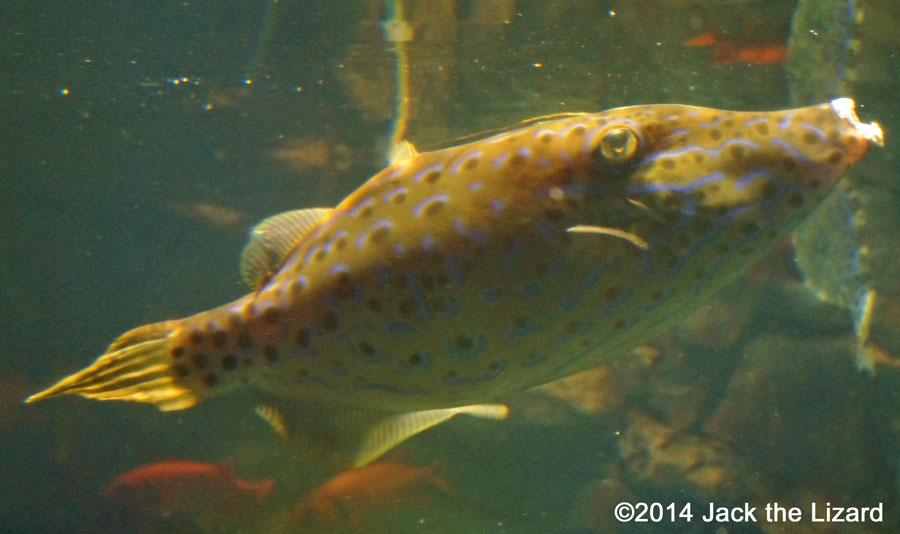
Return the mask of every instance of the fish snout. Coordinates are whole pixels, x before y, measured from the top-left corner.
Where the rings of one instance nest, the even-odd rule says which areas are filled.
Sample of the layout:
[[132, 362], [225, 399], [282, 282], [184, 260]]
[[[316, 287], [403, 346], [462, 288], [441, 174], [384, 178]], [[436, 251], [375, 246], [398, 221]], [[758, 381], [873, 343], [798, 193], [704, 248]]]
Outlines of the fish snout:
[[855, 111], [855, 102], [850, 98], [838, 98], [828, 103], [839, 122], [840, 136], [838, 142], [843, 148], [847, 156], [846, 166], [851, 165], [861, 158], [867, 151], [870, 146], [875, 145], [883, 148], [884, 144], [883, 130], [877, 122], [865, 123], [860, 121]]

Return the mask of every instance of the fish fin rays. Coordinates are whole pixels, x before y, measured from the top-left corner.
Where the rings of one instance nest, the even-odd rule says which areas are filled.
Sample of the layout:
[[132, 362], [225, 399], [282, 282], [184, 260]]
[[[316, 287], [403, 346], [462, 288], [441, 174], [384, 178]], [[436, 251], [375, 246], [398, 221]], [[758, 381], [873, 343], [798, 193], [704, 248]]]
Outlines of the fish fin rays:
[[319, 406], [302, 403], [280, 403], [280, 408], [270, 404], [259, 405], [255, 411], [272, 429], [275, 433], [300, 455], [318, 465], [341, 469], [361, 467], [373, 462], [401, 443], [426, 430], [446, 421], [459, 414], [466, 414], [481, 418], [498, 420], [507, 417], [508, 408], [501, 404], [486, 404], [404, 413], [397, 413]]
[[282, 264], [287, 254], [302, 237], [313, 227], [332, 212], [332, 208], [308, 208], [284, 212], [264, 219], [251, 230], [249, 239], [241, 254], [240, 269], [244, 281], [254, 289], [259, 289], [273, 272]]
[[384, 419], [372, 427], [365, 437], [354, 461], [354, 467], [360, 467], [368, 464], [380, 457], [388, 451], [404, 441], [459, 414], [466, 414], [481, 418], [500, 420], [506, 417], [509, 409], [503, 404], [483, 404], [444, 409], [439, 409], [397, 414]]
[[401, 140], [391, 145], [388, 156], [388, 164], [392, 165], [420, 154], [412, 143], [406, 140]]
[[75, 394], [100, 400], [122, 400], [151, 403], [163, 411], [181, 410], [193, 406], [199, 400], [194, 392], [178, 383], [174, 369], [169, 360], [169, 337], [176, 321], [167, 321], [137, 328], [124, 334], [111, 344], [109, 349], [88, 367], [61, 380], [50, 387], [27, 398], [26, 403], [67, 394]]
[[590, 225], [577, 225], [566, 229], [567, 232], [575, 233], [596, 234], [604, 235], [621, 238], [642, 250], [648, 250], [649, 246], [646, 240], [635, 234], [627, 231], [616, 228]]

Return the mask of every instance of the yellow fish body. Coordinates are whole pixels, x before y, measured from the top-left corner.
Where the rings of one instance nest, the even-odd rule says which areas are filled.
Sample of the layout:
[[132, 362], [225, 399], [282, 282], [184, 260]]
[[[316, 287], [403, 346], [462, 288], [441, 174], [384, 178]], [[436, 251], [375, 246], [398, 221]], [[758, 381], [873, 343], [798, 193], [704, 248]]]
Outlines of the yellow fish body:
[[634, 106], [540, 122], [465, 145], [404, 157], [377, 174], [333, 209], [315, 211], [276, 269], [257, 290], [229, 304], [187, 318], [148, 325], [123, 334], [95, 363], [27, 400], [73, 393], [96, 399], [150, 402], [165, 410], [178, 410], [247, 383], [280, 394], [354, 407], [404, 412], [494, 401], [499, 395], [552, 381], [622, 355], [685, 316], [756, 261], [808, 214], [871, 143], [882, 144], [880, 127], [858, 122], [849, 98], [820, 105], [777, 112], [735, 112], [677, 105]]

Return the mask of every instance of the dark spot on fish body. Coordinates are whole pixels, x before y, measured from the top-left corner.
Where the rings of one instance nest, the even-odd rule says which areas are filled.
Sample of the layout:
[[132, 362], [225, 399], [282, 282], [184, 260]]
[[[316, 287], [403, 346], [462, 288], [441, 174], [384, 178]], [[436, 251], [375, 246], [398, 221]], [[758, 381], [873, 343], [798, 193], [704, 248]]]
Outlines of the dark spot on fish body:
[[432, 169], [422, 176], [422, 180], [428, 183], [433, 183], [437, 181], [440, 177], [442, 173], [439, 169]]
[[738, 160], [743, 158], [745, 154], [745, 148], [740, 145], [732, 145], [729, 150], [731, 155], [734, 159]]
[[413, 366], [418, 366], [422, 364], [423, 362], [423, 357], [422, 355], [418, 353], [414, 353], [407, 358], [408, 363]]
[[306, 349], [310, 346], [311, 338], [311, 333], [310, 328], [306, 327], [301, 327], [298, 331], [296, 337], [296, 342], [298, 346], [302, 349]]
[[717, 141], [721, 139], [722, 138], [722, 134], [720, 130], [716, 129], [712, 129], [710, 132], [710, 138], [715, 141]]
[[402, 317], [407, 319], [411, 317], [415, 311], [416, 303], [412, 297], [408, 297], [401, 301], [398, 307], [398, 312]]
[[273, 306], [265, 309], [261, 314], [263, 321], [270, 325], [273, 325], [277, 324], [281, 316], [280, 310]]
[[210, 387], [214, 387], [218, 383], [218, 379], [216, 375], [212, 373], [207, 373], [203, 378], [203, 382], [206, 386]]
[[358, 344], [359, 351], [367, 358], [370, 358], [375, 355], [376, 351], [374, 346], [367, 342], [363, 341]]
[[189, 338], [192, 343], [196, 346], [201, 344], [206, 340], [205, 334], [201, 331], [196, 329], [190, 332]]
[[762, 185], [760, 189], [760, 197], [764, 200], [771, 200], [777, 193], [778, 189], [776, 184], [770, 180], [766, 180]]
[[675, 168], [677, 164], [674, 160], [670, 159], [664, 159], [661, 163], [661, 165], [664, 169], [671, 170]]
[[170, 350], [170, 354], [173, 359], [177, 360], [182, 358], [186, 354], [186, 350], [183, 346], [175, 346]]
[[508, 160], [511, 165], [516, 166], [520, 166], [524, 164], [527, 160], [527, 158], [521, 154], [516, 153]]
[[173, 366], [173, 370], [175, 377], [181, 379], [185, 378], [190, 375], [190, 368], [183, 364], [177, 364]]
[[765, 136], [769, 134], [770, 130], [768, 124], [764, 123], [760, 123], [755, 126], [756, 131], [760, 134]]
[[235, 370], [237, 368], [238, 364], [237, 358], [232, 354], [228, 354], [222, 358], [221, 363], [222, 368], [229, 371]]
[[279, 353], [277, 349], [272, 345], [266, 345], [263, 350], [263, 357], [266, 362], [270, 364], [278, 361], [279, 357]]
[[473, 340], [469, 337], [463, 334], [460, 334], [455, 339], [455, 343], [458, 348], [465, 351], [471, 349], [473, 345]]
[[805, 197], [801, 193], [796, 192], [789, 194], [785, 200], [786, 204], [790, 207], [796, 209], [800, 208], [805, 202]]
[[238, 339], [238, 347], [243, 350], [249, 350], [253, 345], [253, 338], [249, 333], [244, 331], [239, 334]]
[[338, 324], [338, 318], [336, 312], [328, 311], [323, 314], [321, 318], [322, 328], [327, 331], [333, 331], [337, 328]]
[[840, 163], [843, 159], [843, 154], [839, 151], [835, 150], [829, 154], [826, 161], [830, 165], [836, 165]]
[[370, 311], [378, 313], [382, 310], [383, 306], [381, 299], [376, 297], [372, 297], [366, 300], [366, 305]]
[[793, 174], [796, 170], [797, 166], [797, 162], [795, 160], [792, 156], [785, 156], [782, 160], [782, 168], [785, 172], [789, 174]]
[[746, 236], [753, 234], [759, 230], [759, 226], [756, 222], [750, 221], [742, 223], [739, 229], [740, 233]]
[[582, 325], [581, 321], [574, 320], [566, 322], [563, 326], [563, 332], [569, 335], [572, 335], [578, 332]]

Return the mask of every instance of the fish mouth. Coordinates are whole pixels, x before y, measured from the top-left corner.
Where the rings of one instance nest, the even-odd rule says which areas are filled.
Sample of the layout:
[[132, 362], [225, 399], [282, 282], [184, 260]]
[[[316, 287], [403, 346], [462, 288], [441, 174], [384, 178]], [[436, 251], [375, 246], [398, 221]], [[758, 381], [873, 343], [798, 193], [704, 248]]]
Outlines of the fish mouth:
[[884, 146], [883, 130], [877, 122], [867, 123], [861, 122], [856, 114], [855, 109], [856, 104], [853, 99], [844, 97], [832, 100], [830, 104], [836, 113], [838, 117], [846, 122], [860, 138], [868, 140], [871, 143], [880, 147]]

